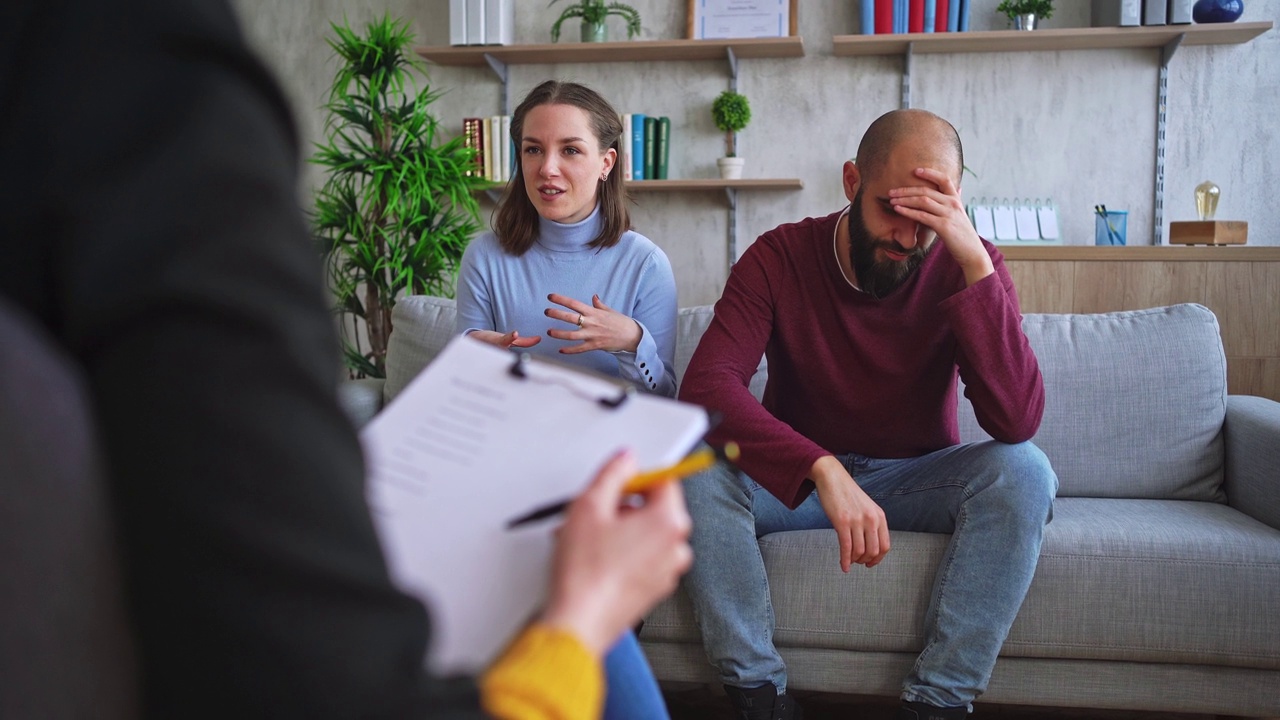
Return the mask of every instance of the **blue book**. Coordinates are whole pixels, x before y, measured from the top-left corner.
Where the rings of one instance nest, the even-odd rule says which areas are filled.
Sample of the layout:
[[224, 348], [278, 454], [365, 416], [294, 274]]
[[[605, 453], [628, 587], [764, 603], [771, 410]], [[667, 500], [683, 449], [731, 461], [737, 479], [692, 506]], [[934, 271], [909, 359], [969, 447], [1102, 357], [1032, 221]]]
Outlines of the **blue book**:
[[644, 159], [645, 121], [646, 115], [634, 112], [632, 120], [632, 167], [633, 171], [632, 179], [637, 181], [645, 179], [644, 170]]
[[908, 0], [895, 0], [894, 25], [894, 33], [906, 33], [907, 29], [908, 11]]
[[959, 31], [964, 32], [969, 30], [969, 26], [970, 4], [969, 0], [960, 0], [960, 5], [961, 5], [958, 24], [959, 24]]
[[923, 32], [932, 34], [935, 30], [936, 18], [936, 0], [924, 0], [924, 25]]
[[874, 8], [875, 4], [875, 0], [861, 0], [861, 30], [862, 34], [874, 34], [875, 30], [875, 13]]
[[959, 23], [960, 5], [963, 0], [950, 0], [948, 11], [947, 32], [957, 32], [959, 29]]

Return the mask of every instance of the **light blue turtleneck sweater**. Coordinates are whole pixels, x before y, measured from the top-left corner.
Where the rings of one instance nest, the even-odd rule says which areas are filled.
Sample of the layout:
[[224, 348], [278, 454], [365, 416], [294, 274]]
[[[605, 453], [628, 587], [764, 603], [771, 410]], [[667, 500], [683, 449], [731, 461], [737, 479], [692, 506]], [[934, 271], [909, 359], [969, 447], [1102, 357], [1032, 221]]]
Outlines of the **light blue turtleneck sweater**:
[[[516, 331], [523, 337], [542, 336], [542, 340], [531, 351], [627, 380], [644, 390], [669, 397], [675, 396], [676, 384], [673, 368], [678, 304], [673, 273], [667, 257], [652, 241], [633, 231], [625, 232], [617, 245], [599, 250], [586, 245], [599, 234], [603, 222], [598, 205], [590, 217], [576, 224], [562, 224], [540, 218], [538, 239], [523, 256], [512, 256], [502, 250], [493, 231], [482, 234], [469, 243], [462, 260], [457, 287], [457, 333], [462, 334], [473, 330]], [[636, 353], [595, 351], [578, 354], [560, 354], [560, 348], [577, 344], [553, 338], [545, 333], [550, 328], [572, 330], [574, 326], [544, 316], [545, 308], [566, 309], [548, 302], [549, 293], [559, 293], [591, 305], [593, 295], [599, 295], [605, 305], [638, 321], [643, 334]]]

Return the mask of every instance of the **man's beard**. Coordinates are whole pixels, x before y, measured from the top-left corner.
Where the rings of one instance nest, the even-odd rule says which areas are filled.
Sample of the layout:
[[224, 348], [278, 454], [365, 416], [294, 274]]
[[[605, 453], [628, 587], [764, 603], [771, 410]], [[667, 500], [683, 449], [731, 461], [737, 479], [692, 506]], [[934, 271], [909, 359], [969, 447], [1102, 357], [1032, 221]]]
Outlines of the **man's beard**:
[[[884, 298], [901, 286], [918, 268], [931, 248], [919, 242], [913, 250], [907, 250], [895, 241], [872, 238], [862, 218], [862, 193], [860, 189], [854, 198], [848, 217], [849, 248], [850, 262], [860, 289], [876, 299]], [[877, 261], [874, 254], [879, 247], [906, 255], [906, 260], [896, 261], [888, 259]]]

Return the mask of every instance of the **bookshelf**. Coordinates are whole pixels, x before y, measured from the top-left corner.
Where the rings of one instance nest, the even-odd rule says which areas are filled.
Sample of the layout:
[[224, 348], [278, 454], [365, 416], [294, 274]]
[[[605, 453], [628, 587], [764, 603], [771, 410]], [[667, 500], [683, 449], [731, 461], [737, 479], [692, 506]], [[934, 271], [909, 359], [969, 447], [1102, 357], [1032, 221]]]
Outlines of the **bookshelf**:
[[900, 55], [909, 51], [918, 54], [1084, 50], [1131, 48], [1162, 48], [1181, 37], [1180, 44], [1184, 46], [1238, 44], [1247, 42], [1272, 29], [1273, 22], [1263, 22], [1090, 28], [1047, 29], [1031, 31], [975, 31], [959, 33], [919, 33], [888, 35], [841, 35], [833, 37], [833, 55], [843, 57], [875, 55]]
[[[422, 46], [414, 49], [425, 60], [442, 66], [461, 67], [491, 67], [502, 85], [502, 114], [509, 114], [510, 102], [507, 66], [531, 64], [598, 63], [651, 61], [673, 62], [724, 61], [729, 65], [730, 89], [736, 90], [738, 59], [780, 59], [804, 57], [805, 51], [801, 36], [710, 40], [667, 40], [473, 46]], [[728, 205], [727, 254], [730, 267], [736, 260], [737, 199], [738, 191], [793, 191], [803, 189], [802, 180], [795, 178], [756, 178], [728, 180], [716, 178], [698, 179], [649, 180], [625, 183], [631, 193], [723, 191]], [[485, 194], [495, 202], [500, 198], [501, 189], [489, 189]]]
[[788, 37], [722, 40], [677, 40], [623, 41], [596, 43], [569, 43], [479, 46], [433, 46], [416, 48], [417, 53], [426, 60], [444, 66], [485, 66], [491, 58], [505, 64], [545, 64], [652, 61], [695, 61], [726, 60], [732, 56], [738, 58], [794, 58], [804, 56], [803, 39], [797, 35]]
[[903, 55], [901, 107], [911, 108], [911, 79], [914, 54], [1080, 51], [1134, 48], [1159, 49], [1160, 55], [1156, 99], [1157, 130], [1154, 157], [1153, 244], [1160, 245], [1163, 233], [1164, 162], [1166, 151], [1166, 110], [1168, 103], [1169, 63], [1180, 46], [1226, 45], [1246, 43], [1273, 29], [1273, 21], [1258, 22], [1118, 27], [1095, 27], [1034, 30], [976, 31], [952, 33], [865, 34], [833, 36], [833, 55], [840, 57], [884, 55]]

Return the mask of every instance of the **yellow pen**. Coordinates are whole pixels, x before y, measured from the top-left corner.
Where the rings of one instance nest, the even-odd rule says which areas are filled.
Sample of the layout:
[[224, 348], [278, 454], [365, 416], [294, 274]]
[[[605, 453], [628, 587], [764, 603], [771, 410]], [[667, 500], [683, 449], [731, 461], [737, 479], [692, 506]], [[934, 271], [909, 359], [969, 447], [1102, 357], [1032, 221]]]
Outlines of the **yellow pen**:
[[[627, 482], [623, 489], [623, 494], [635, 494], [644, 492], [667, 482], [677, 481], [710, 467], [719, 459], [726, 459], [731, 462], [736, 461], [740, 454], [738, 444], [729, 441], [722, 450], [703, 448], [692, 453], [679, 462], [667, 467], [638, 473]], [[526, 514], [514, 518], [507, 523], [507, 528], [510, 529], [561, 513], [571, 504], [572, 500], [564, 500], [540, 507]]]

